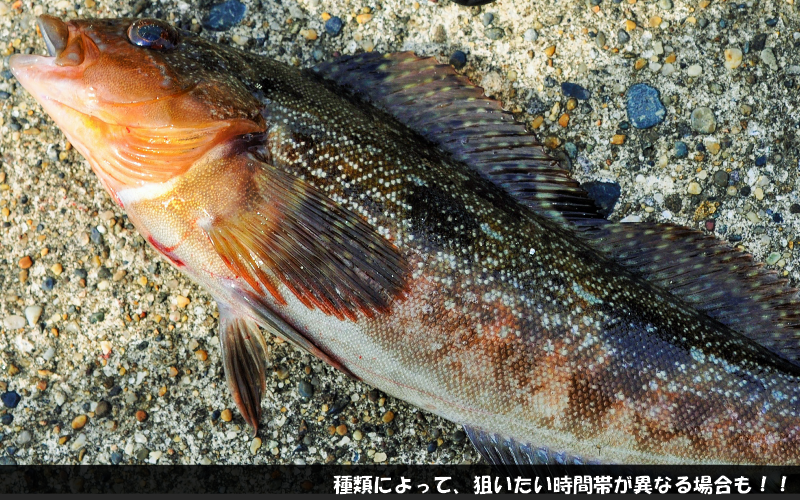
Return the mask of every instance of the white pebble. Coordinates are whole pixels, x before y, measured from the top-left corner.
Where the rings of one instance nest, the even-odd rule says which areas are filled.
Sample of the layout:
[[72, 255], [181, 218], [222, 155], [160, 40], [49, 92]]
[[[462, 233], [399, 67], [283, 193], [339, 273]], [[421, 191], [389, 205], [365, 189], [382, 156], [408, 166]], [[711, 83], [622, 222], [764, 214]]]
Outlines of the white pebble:
[[734, 69], [740, 66], [742, 62], [743, 54], [741, 50], [737, 48], [729, 48], [724, 51], [725, 62], [724, 63], [725, 67], [730, 70]]
[[72, 442], [71, 447], [72, 451], [76, 451], [82, 448], [86, 443], [86, 437], [84, 433], [82, 433], [77, 436], [77, 438]]
[[25, 309], [24, 313], [28, 323], [28, 325], [32, 327], [36, 325], [41, 316], [43, 309], [41, 306], [30, 306]]
[[696, 65], [691, 65], [687, 70], [687, 75], [690, 77], [695, 77], [699, 76], [702, 72], [702, 68], [700, 65], [694, 64]]
[[25, 318], [21, 316], [17, 315], [7, 316], [4, 320], [4, 325], [7, 329], [14, 330], [22, 328], [25, 326], [26, 322]]
[[661, 74], [664, 76], [668, 76], [674, 73], [675, 69], [674, 65], [670, 63], [665, 63], [667, 64], [664, 64], [661, 70]]
[[381, 463], [386, 461], [387, 457], [386, 453], [382, 452], [378, 452], [377, 454], [376, 452], [373, 458], [376, 463]]

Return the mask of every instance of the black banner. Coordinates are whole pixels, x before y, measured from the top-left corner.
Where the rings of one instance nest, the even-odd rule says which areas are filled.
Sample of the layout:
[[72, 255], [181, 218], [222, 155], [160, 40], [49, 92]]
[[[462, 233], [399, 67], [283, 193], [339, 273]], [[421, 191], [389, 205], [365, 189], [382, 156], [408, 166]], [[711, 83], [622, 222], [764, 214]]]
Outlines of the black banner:
[[295, 466], [288, 465], [230, 466], [76, 466], [21, 465], [0, 467], [0, 494], [25, 493], [232, 493], [324, 493], [344, 495], [441, 493], [452, 494], [714, 494], [800, 493], [800, 467], [700, 466], [568, 466], [552, 465], [520, 468], [510, 467], [502, 472], [487, 465], [458, 466], [430, 465], [317, 465]]

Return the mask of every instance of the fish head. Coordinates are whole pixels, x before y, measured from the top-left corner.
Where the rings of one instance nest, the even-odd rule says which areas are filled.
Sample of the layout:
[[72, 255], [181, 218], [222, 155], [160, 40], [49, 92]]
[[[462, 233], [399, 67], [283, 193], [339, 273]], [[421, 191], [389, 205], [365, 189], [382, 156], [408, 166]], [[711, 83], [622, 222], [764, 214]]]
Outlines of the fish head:
[[38, 28], [46, 44], [48, 55], [14, 55], [10, 61], [11, 71], [64, 132], [68, 139], [88, 161], [112, 196], [123, 189], [168, 181], [182, 174], [211, 151], [237, 137], [262, 131], [265, 127], [259, 104], [243, 81], [251, 70], [245, 53], [215, 45], [159, 19], [94, 19], [65, 21], [43, 14], [38, 19]]

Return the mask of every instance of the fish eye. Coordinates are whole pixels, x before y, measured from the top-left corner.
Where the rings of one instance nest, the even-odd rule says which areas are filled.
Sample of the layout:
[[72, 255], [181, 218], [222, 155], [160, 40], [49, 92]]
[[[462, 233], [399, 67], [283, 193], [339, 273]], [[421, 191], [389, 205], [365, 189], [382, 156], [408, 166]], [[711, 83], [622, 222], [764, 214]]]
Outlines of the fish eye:
[[178, 43], [179, 37], [177, 31], [169, 24], [163, 21], [156, 19], [140, 19], [133, 22], [128, 29], [128, 37], [131, 42], [138, 46], [158, 50], [168, 50], [174, 48]]

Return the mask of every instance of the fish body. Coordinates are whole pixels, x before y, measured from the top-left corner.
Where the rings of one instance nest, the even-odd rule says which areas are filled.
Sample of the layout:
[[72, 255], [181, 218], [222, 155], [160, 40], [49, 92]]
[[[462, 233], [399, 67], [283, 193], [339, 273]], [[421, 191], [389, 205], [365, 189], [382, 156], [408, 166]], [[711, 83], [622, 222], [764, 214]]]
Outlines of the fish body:
[[[224, 365], [233, 396], [248, 422], [257, 428], [267, 350], [257, 326], [287, 338], [369, 385], [455, 422], [531, 446], [548, 461], [561, 452], [575, 460], [614, 463], [796, 463], [800, 460], [799, 367], [791, 360], [763, 346], [600, 251], [568, 223], [547, 216], [410, 127], [388, 107], [373, 106], [323, 77], [179, 32], [160, 21], [123, 19], [62, 22], [45, 16], [40, 23], [52, 56], [14, 56], [11, 70], [64, 131], [141, 234], [163, 257], [206, 289], [218, 301]], [[414, 58], [404, 55], [377, 60], [377, 70]], [[680, 260], [680, 249], [662, 248], [661, 258]], [[488, 155], [499, 153], [487, 142]], [[447, 111], [434, 105], [430, 114]]]

